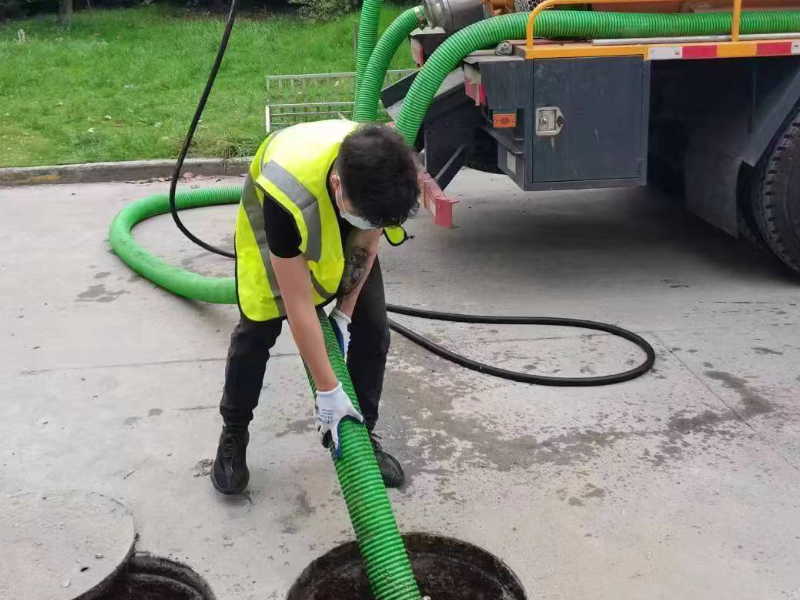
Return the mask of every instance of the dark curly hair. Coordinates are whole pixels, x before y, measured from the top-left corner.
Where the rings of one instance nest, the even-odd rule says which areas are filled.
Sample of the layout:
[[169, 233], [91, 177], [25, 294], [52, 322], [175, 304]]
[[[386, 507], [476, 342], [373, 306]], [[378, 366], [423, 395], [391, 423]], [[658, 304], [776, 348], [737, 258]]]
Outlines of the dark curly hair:
[[343, 140], [337, 161], [337, 170], [342, 182], [344, 192], [359, 215], [376, 225], [387, 226], [402, 224], [417, 208], [419, 192], [416, 167], [412, 150], [398, 133], [389, 127], [371, 124], [361, 126], [352, 132]]

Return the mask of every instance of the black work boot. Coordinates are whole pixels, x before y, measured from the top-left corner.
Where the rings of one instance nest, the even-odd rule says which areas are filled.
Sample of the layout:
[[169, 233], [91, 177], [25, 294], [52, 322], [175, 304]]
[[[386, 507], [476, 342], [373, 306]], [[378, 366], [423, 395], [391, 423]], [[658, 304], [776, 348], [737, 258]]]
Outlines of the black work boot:
[[380, 436], [370, 432], [370, 438], [374, 451], [377, 462], [383, 478], [384, 484], [387, 488], [399, 488], [405, 483], [405, 477], [404, 472], [398, 460], [383, 450], [379, 441]]
[[211, 480], [215, 489], [221, 493], [226, 495], [242, 493], [246, 489], [249, 479], [249, 473], [246, 463], [246, 450], [249, 440], [249, 434], [246, 426], [237, 428], [224, 426], [220, 438], [216, 458], [214, 462], [211, 474]]

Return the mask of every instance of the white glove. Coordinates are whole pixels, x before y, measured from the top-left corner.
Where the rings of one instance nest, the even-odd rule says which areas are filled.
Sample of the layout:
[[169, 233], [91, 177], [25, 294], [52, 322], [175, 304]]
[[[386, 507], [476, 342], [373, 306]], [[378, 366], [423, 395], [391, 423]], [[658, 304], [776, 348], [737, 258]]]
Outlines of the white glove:
[[333, 310], [330, 316], [330, 321], [340, 346], [344, 358], [347, 359], [350, 340], [350, 334], [349, 327], [351, 323], [351, 318], [337, 308]]
[[337, 387], [330, 391], [324, 392], [317, 391], [315, 408], [317, 423], [317, 429], [321, 436], [324, 446], [326, 433], [330, 432], [334, 446], [333, 458], [339, 458], [341, 451], [339, 439], [339, 428], [342, 420], [346, 418], [354, 419], [360, 423], [364, 422], [363, 416], [356, 410], [348, 396], [343, 389], [342, 384], [338, 383]]

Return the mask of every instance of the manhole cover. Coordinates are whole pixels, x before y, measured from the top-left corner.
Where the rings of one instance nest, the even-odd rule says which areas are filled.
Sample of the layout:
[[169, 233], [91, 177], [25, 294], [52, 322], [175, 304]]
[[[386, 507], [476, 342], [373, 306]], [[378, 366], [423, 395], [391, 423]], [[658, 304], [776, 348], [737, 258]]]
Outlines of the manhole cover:
[[28, 493], [0, 497], [0, 539], [4, 548], [11, 550], [0, 552], [0, 598], [35, 600], [70, 600], [77, 598], [110, 582], [131, 554], [135, 538], [133, 518], [125, 506], [118, 501], [100, 494], [74, 491], [53, 493]]
[[[524, 589], [515, 574], [498, 558], [476, 546], [455, 539], [425, 534], [415, 533], [404, 536], [414, 572], [420, 585], [422, 593], [432, 600], [526, 600]], [[356, 543], [352, 542], [338, 547], [312, 562], [303, 572], [289, 591], [287, 600], [373, 600], [361, 561], [361, 557]]]

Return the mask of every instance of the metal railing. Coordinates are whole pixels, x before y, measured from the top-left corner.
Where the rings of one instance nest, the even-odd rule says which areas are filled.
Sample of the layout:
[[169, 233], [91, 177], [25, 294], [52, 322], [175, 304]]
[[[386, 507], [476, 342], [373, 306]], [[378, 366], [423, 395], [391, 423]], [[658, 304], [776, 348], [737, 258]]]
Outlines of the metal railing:
[[[534, 47], [535, 21], [538, 16], [545, 10], [557, 5], [568, 5], [585, 4], [585, 0], [544, 0], [531, 11], [528, 18], [526, 30], [526, 49], [531, 52]], [[740, 40], [742, 4], [743, 0], [731, 0], [733, 5], [731, 35], [731, 41], [736, 42]], [[602, 0], [603, 4], [615, 4], [630, 3], [630, 0]], [[661, 2], [672, 2], [675, 0], [641, 0], [644, 2], [656, 3]]]
[[[267, 100], [265, 110], [265, 126], [267, 133], [299, 123], [334, 118], [351, 118], [354, 109], [355, 72], [324, 73], [266, 76]], [[415, 69], [387, 70], [384, 86], [392, 84], [415, 71]]]

